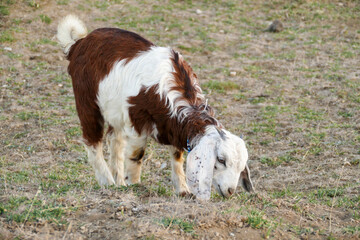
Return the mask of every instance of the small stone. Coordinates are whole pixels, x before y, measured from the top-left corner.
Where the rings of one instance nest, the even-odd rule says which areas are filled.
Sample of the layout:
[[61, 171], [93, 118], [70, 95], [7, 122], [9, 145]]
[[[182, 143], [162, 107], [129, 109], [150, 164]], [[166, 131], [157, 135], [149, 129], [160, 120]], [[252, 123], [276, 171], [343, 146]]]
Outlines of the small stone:
[[237, 73], [235, 71], [231, 71], [230, 74], [231, 78], [232, 77], [236, 76]]
[[197, 14], [202, 14], [202, 10], [198, 9], [196, 11]]
[[139, 209], [135, 207], [133, 208], [132, 209], [133, 212], [138, 212], [139, 210]]
[[159, 161], [155, 161], [157, 162], [154, 162], [155, 168], [160, 168], [161, 164]]
[[63, 87], [63, 84], [58, 84], [59, 87]]
[[222, 33], [226, 32], [225, 31], [221, 29], [219, 32]]
[[282, 22], [278, 20], [275, 20], [275, 22], [274, 20], [268, 28], [267, 31], [272, 32], [278, 32], [282, 31], [284, 27], [283, 26]]
[[235, 234], [230, 232], [229, 234], [232, 238], [233, 236], [234, 238]]
[[4, 47], [4, 50], [8, 51], [12, 51], [12, 48], [10, 47]]
[[166, 168], [167, 164], [166, 162], [165, 162], [161, 164], [160, 169], [162, 169]]

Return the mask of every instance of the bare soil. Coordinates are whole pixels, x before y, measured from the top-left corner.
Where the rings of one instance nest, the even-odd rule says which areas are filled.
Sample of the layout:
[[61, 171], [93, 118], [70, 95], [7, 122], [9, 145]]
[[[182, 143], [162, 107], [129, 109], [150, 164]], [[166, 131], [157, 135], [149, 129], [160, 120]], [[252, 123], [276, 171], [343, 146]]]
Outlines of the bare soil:
[[[308, 0], [290, 1], [134, 1], [110, 0], [106, 1], [80, 0], [37, 1], [29, 0], [5, 0], [0, 3], [0, 239], [254, 239], [360, 239], [360, 5], [358, 1], [314, 1]], [[134, 31], [160, 46], [170, 46], [181, 52], [194, 69], [210, 103], [216, 110], [217, 117], [228, 130], [243, 136], [248, 145], [252, 177], [256, 190], [254, 194], [245, 193], [239, 186], [234, 197], [224, 200], [215, 193], [209, 202], [200, 202], [175, 196], [171, 182], [169, 157], [165, 147], [150, 140], [146, 152], [141, 185], [136, 186], [99, 188], [81, 143], [81, 132], [75, 108], [71, 82], [66, 69], [68, 64], [55, 38], [58, 21], [69, 13], [77, 14], [86, 24], [90, 31], [100, 27], [118, 27]], [[265, 31], [276, 18], [282, 22], [284, 28], [279, 32]]]

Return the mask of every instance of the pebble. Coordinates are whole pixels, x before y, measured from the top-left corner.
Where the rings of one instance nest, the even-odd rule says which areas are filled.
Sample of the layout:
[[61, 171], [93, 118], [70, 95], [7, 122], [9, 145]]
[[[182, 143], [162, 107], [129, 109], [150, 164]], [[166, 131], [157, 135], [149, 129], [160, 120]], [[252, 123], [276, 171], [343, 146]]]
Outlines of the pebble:
[[232, 238], [233, 236], [234, 238], [235, 234], [230, 232], [229, 234]]
[[282, 31], [284, 27], [283, 26], [282, 22], [278, 20], [275, 20], [275, 22], [274, 20], [268, 28], [267, 31], [272, 32], [278, 32]]
[[138, 212], [139, 210], [139, 209], [135, 207], [136, 208], [132, 208], [133, 213], [134, 212]]
[[10, 47], [4, 47], [4, 50], [8, 51], [12, 51], [12, 48]]
[[230, 72], [230, 76], [232, 77], [236, 76], [237, 73], [235, 71], [231, 71], [233, 72]]
[[202, 10], [198, 9], [196, 11], [197, 14], [202, 14]]
[[163, 164], [162, 162], [160, 169], [162, 169], [166, 168], [167, 164], [165, 161]]
[[160, 168], [161, 164], [158, 160], [157, 162], [154, 162], [154, 164], [156, 168]]

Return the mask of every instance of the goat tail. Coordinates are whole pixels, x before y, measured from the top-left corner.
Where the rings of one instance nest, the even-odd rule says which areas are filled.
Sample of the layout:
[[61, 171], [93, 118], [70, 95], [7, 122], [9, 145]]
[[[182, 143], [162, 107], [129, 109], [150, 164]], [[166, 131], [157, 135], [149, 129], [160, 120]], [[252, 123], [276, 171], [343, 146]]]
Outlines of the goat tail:
[[87, 29], [85, 25], [77, 16], [73, 15], [68, 15], [59, 22], [57, 29], [57, 38], [66, 56], [67, 55], [68, 55], [70, 49], [73, 44], [78, 40], [87, 36]]

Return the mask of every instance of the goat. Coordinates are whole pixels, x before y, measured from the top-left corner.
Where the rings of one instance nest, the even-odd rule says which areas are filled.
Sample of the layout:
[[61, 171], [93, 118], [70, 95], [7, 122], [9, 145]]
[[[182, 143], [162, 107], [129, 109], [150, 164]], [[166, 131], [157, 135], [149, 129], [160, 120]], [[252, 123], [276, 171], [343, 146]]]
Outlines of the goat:
[[[77, 111], [80, 121], [89, 162], [94, 168], [96, 179], [100, 185], [126, 185], [140, 182], [141, 169], [147, 138], [151, 137], [161, 144], [168, 145], [171, 154], [172, 180], [177, 194], [182, 195], [193, 194], [197, 199], [209, 200], [212, 183], [222, 197], [228, 197], [234, 193], [240, 177], [245, 190], [249, 191], [253, 189], [247, 164], [248, 154], [244, 141], [226, 130], [222, 126], [214, 116], [212, 109], [208, 106], [197, 80], [197, 76], [179, 53], [168, 47], [159, 47], [135, 33], [115, 28], [99, 28], [88, 34], [84, 23], [75, 15], [68, 15], [58, 25], [57, 37], [69, 62], [68, 72], [71, 76]], [[108, 126], [107, 135], [109, 140], [110, 158], [107, 163], [104, 159], [102, 145], [105, 122]], [[186, 177], [183, 168], [183, 157], [184, 149], [188, 150], [186, 169]]]

